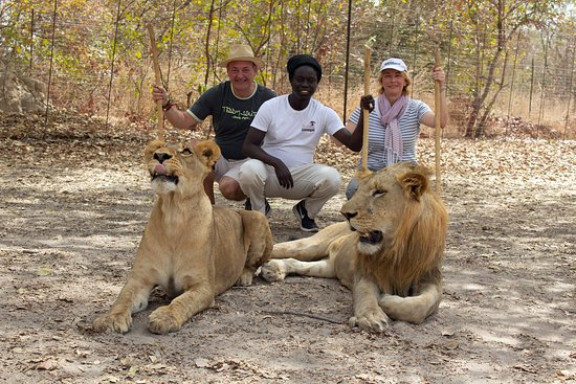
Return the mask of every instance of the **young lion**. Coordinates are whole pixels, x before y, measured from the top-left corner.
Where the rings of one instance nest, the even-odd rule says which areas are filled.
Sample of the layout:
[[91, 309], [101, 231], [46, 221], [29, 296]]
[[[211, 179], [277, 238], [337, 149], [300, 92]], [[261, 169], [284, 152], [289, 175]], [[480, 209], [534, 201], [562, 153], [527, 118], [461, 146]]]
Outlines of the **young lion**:
[[220, 155], [220, 149], [214, 142], [206, 140], [194, 145], [167, 146], [161, 141], [152, 141], [146, 148], [145, 159], [157, 197], [138, 249], [133, 268], [124, 287], [108, 313], [94, 320], [93, 326], [96, 331], [110, 330], [123, 333], [130, 330], [132, 322], [131, 314], [146, 309], [151, 290], [158, 285], [174, 298], [170, 304], [160, 307], [150, 314], [148, 328], [152, 333], [163, 334], [179, 330], [185, 322], [195, 314], [211, 306], [216, 296], [236, 284], [249, 285], [257, 268], [269, 259], [272, 248], [272, 236], [266, 217], [259, 212], [247, 211], [236, 211], [223, 207], [212, 206], [203, 188], [203, 181]]
[[321, 277], [338, 278], [342, 284], [353, 290], [354, 315], [350, 320], [350, 325], [376, 332], [382, 332], [388, 324], [389, 318], [416, 323], [420, 323], [437, 310], [441, 300], [442, 290], [441, 264], [444, 252], [448, 220], [448, 214], [440, 198], [429, 188], [428, 168], [408, 163], [400, 163], [383, 169], [362, 180], [357, 191], [351, 199], [343, 205], [341, 211], [348, 221], [329, 226], [312, 237], [274, 245], [272, 260], [262, 267], [262, 275], [269, 281], [280, 281], [289, 273]]

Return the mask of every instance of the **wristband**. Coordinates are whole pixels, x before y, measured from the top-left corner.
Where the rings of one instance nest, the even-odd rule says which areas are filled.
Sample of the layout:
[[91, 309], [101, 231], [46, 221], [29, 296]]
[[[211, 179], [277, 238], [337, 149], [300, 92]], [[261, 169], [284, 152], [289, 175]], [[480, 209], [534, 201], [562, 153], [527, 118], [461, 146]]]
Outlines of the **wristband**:
[[166, 112], [171, 109], [174, 105], [174, 103], [173, 105], [171, 101], [169, 98], [166, 104], [162, 106], [162, 110]]

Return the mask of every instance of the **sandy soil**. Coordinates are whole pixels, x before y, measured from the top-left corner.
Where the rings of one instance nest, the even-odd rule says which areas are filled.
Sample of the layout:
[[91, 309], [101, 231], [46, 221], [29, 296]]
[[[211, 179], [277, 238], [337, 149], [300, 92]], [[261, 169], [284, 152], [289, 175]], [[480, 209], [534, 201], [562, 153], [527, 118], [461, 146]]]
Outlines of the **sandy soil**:
[[[105, 130], [100, 123], [85, 118], [51, 121], [50, 128], [42, 128], [42, 118], [3, 115], [0, 136], [0, 216], [0, 292], [2, 299], [0, 346], [0, 383], [507, 383], [576, 383], [576, 143], [567, 141], [498, 140], [482, 141], [446, 140], [443, 144], [443, 195], [451, 215], [444, 270], [446, 295], [438, 313], [419, 326], [395, 321], [385, 334], [377, 335], [350, 329], [346, 323], [352, 311], [351, 293], [333, 280], [291, 277], [283, 283], [269, 284], [258, 278], [249, 288], [235, 288], [218, 297], [216, 306], [194, 317], [180, 332], [164, 336], [151, 335], [145, 327], [150, 310], [167, 301], [161, 292], [156, 292], [149, 309], [136, 315], [133, 330], [125, 335], [91, 333], [91, 320], [108, 309], [118, 293], [129, 270], [153, 201], [140, 157], [149, 133], [120, 128]], [[277, 242], [302, 236], [290, 211], [293, 202], [273, 200], [270, 223]], [[341, 166], [346, 179], [356, 158], [325, 144], [322, 157]], [[344, 197], [339, 193], [319, 216], [321, 227], [340, 219], [338, 211]], [[433, 165], [433, 140], [425, 139], [420, 142], [421, 161]], [[217, 203], [235, 206], [219, 198]]]

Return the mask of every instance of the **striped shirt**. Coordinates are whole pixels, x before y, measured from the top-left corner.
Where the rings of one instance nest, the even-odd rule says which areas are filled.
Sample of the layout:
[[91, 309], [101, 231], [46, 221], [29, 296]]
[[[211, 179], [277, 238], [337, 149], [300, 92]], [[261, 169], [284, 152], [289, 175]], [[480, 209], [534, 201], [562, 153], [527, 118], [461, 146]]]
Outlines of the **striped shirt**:
[[[422, 101], [410, 99], [406, 109], [402, 115], [398, 120], [399, 128], [402, 136], [403, 152], [401, 161], [407, 161], [416, 162], [416, 142], [420, 133], [420, 123], [423, 116], [427, 113], [431, 111], [430, 107]], [[369, 129], [368, 144], [367, 165], [370, 170], [376, 171], [387, 166], [387, 151], [385, 147], [385, 140], [387, 131], [380, 121], [380, 114], [377, 101], [375, 107], [369, 116]], [[354, 124], [357, 124], [360, 117], [361, 108], [357, 108], [350, 117], [349, 121]], [[358, 165], [361, 166], [361, 159]]]

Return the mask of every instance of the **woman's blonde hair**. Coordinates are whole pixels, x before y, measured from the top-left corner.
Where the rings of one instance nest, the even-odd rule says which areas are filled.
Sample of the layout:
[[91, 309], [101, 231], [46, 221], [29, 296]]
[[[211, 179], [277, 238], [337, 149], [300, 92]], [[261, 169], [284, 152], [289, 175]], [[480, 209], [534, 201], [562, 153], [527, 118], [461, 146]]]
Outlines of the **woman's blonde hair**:
[[[406, 84], [403, 88], [402, 93], [403, 96], [407, 96], [409, 93], [408, 87], [410, 86], [411, 82], [411, 81], [406, 72], [400, 72], [405, 80]], [[384, 93], [384, 88], [382, 85], [382, 76], [383, 71], [382, 70], [379, 74], [378, 81], [380, 85], [379, 93], [380, 95]]]

